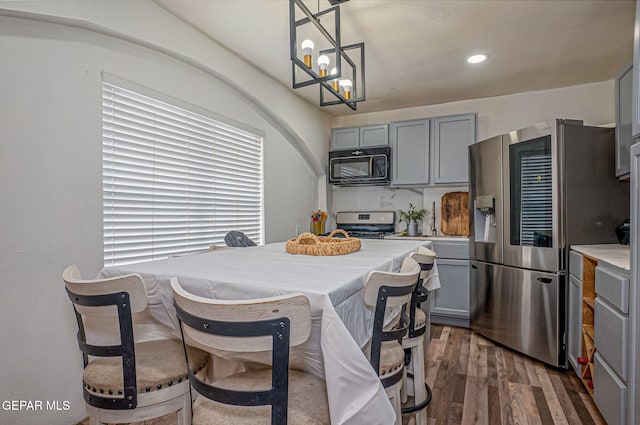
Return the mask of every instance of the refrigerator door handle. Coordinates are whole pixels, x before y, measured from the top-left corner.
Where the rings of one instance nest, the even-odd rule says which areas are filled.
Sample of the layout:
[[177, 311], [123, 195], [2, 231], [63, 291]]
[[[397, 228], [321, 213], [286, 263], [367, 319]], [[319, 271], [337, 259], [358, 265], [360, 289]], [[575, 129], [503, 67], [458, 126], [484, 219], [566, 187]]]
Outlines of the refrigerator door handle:
[[546, 278], [540, 277], [536, 279], [539, 280], [537, 281], [548, 284], [552, 283], [553, 280], [549, 278]]

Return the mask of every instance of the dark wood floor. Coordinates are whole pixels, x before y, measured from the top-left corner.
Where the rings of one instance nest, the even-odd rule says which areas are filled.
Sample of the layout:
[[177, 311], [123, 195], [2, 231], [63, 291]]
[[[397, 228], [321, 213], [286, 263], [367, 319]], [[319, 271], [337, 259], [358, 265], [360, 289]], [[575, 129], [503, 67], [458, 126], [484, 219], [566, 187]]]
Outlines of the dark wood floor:
[[434, 397], [428, 409], [428, 425], [472, 424], [495, 425], [553, 425], [566, 424], [575, 425], [606, 424], [583, 385], [572, 371], [555, 369], [498, 345], [466, 329], [433, 325], [427, 365], [427, 382], [432, 386]]
[[[466, 329], [447, 326], [432, 325], [432, 337], [429, 349], [426, 379], [433, 390], [433, 399], [427, 410], [428, 425], [606, 425], [586, 390], [573, 372], [555, 369], [498, 345]], [[176, 425], [175, 414], [136, 425]], [[405, 423], [413, 424], [413, 418], [405, 418]], [[88, 425], [88, 419], [77, 425]]]

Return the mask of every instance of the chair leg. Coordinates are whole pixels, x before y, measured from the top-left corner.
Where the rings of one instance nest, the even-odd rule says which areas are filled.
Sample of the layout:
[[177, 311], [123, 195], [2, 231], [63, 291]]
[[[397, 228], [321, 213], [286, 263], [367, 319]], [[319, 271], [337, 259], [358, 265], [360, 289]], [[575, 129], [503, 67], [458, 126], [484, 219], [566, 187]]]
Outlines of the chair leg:
[[90, 425], [108, 425], [105, 423], [100, 421], [98, 415], [90, 415], [89, 421]]
[[191, 400], [188, 393], [183, 399], [184, 403], [181, 409], [177, 411], [177, 425], [191, 425], [192, 421], [192, 409]]
[[[414, 395], [416, 403], [422, 402], [426, 398], [425, 381], [424, 353], [422, 344], [418, 344], [413, 351], [412, 355], [413, 369], [413, 373], [414, 377], [413, 382]], [[426, 416], [426, 408], [416, 412], [416, 425], [427, 425]]]
[[402, 425], [401, 399], [400, 390], [400, 385], [397, 385], [397, 386], [391, 399], [392, 404], [396, 413], [396, 418], [395, 425]]
[[402, 403], [406, 403], [408, 399], [408, 382], [407, 371], [407, 367], [405, 367], [404, 370], [402, 379], [402, 383], [400, 392], [401, 400]]

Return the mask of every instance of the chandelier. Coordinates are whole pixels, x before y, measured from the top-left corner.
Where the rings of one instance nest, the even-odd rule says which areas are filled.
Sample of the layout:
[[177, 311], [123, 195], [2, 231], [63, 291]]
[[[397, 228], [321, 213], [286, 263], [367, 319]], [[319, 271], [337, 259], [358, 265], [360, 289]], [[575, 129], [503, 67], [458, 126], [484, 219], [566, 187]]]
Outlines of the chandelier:
[[323, 11], [319, 10], [319, 0], [317, 13], [312, 13], [302, 0], [290, 0], [290, 53], [292, 64], [292, 80], [294, 89], [318, 84], [320, 88], [320, 106], [345, 104], [355, 111], [358, 103], [365, 100], [364, 43], [341, 45], [340, 22], [340, 8], [339, 4], [349, 0], [328, 0], [331, 6]]

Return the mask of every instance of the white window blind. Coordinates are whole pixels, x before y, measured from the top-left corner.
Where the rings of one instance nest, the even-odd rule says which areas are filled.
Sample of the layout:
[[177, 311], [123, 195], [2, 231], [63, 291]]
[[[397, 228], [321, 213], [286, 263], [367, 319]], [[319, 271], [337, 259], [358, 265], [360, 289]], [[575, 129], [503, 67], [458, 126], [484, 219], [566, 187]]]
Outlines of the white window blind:
[[126, 264], [163, 258], [206, 250], [212, 244], [224, 244], [224, 237], [228, 231], [235, 230], [243, 232], [258, 244], [262, 244], [263, 186], [263, 168], [262, 137], [247, 131], [190, 111], [109, 83], [103, 82], [103, 190], [104, 258], [105, 266]]

